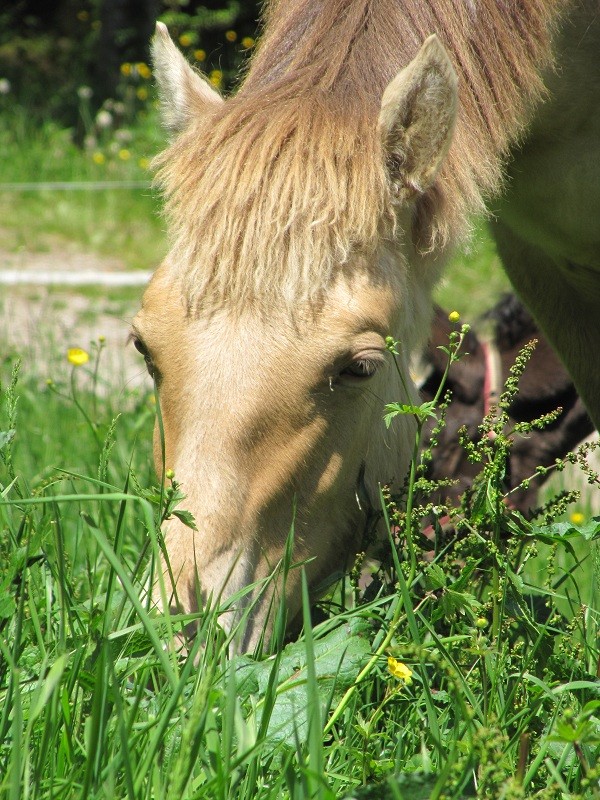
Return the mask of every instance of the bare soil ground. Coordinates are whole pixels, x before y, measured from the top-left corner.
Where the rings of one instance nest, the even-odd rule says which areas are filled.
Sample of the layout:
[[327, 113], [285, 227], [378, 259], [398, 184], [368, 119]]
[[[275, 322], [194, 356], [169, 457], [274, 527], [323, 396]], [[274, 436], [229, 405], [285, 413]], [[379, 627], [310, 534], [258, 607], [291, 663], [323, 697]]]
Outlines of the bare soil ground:
[[[139, 306], [144, 287], [112, 288], [101, 286], [72, 287], [57, 285], [37, 285], [33, 284], [12, 286], [0, 285], [0, 358], [16, 353], [22, 357], [25, 369], [30, 358], [34, 361], [30, 365], [43, 377], [53, 377], [53, 371], [66, 369], [66, 353], [69, 347], [80, 347], [89, 351], [91, 342], [97, 341], [100, 336], [105, 338], [103, 374], [118, 388], [130, 383], [150, 386], [139, 354], [127, 342], [130, 323]], [[124, 271], [124, 265], [116, 258], [104, 258], [70, 248], [45, 252], [0, 252], [0, 271], [17, 270], [29, 273], [29, 280], [34, 273], [96, 271], [103, 273]]]

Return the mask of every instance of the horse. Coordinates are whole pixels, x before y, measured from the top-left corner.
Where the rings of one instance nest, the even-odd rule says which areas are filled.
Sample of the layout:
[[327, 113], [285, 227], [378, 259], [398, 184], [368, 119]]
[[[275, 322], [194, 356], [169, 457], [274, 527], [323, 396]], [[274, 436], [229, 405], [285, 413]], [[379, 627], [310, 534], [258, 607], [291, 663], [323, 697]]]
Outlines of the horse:
[[[536, 506], [539, 489], [548, 476], [536, 474], [536, 466], [551, 467], [594, 431], [594, 427], [569, 374], [527, 310], [514, 294], [507, 293], [488, 311], [482, 315], [482, 326], [492, 325], [491, 335], [480, 337], [472, 327], [463, 339], [464, 356], [450, 366], [445, 387], [452, 395], [445, 417], [445, 426], [436, 437], [437, 441], [427, 475], [430, 480], [452, 479], [454, 483], [438, 490], [433, 501], [455, 505], [471, 485], [480, 468], [469, 461], [466, 451], [458, 445], [458, 430], [464, 428], [470, 441], [478, 441], [483, 418], [497, 402], [510, 370], [522, 348], [534, 339], [536, 346], [519, 383], [519, 391], [509, 407], [507, 430], [513, 430], [515, 423], [532, 421], [559, 408], [561, 412], [557, 419], [541, 429], [534, 429], [526, 435], [515, 434], [506, 468], [505, 483], [508, 503], [527, 517]], [[443, 309], [435, 305], [431, 332], [420, 366], [423, 376], [418, 387], [422, 398], [427, 402], [434, 398], [446, 369], [447, 357], [440, 347], [446, 346], [452, 331], [458, 332], [461, 324], [451, 322]]]
[[[157, 384], [162, 423], [156, 427], [154, 450], [159, 474], [172, 469], [195, 521], [195, 531], [173, 516], [164, 529], [164, 559], [154, 598], [165, 611], [194, 612], [210, 601], [228, 609], [220, 618], [239, 650], [248, 651], [271, 638], [273, 607], [283, 605], [291, 629], [302, 614], [302, 572], [312, 597], [347, 566], [361, 548], [371, 506], [379, 506], [379, 486], [401, 484], [412, 453], [416, 422], [410, 414], [398, 416], [388, 430], [381, 422], [385, 402], [419, 403], [409, 375], [409, 359], [426, 339], [431, 316], [431, 293], [453, 248], [468, 235], [470, 217], [485, 210], [486, 199], [499, 193], [511, 145], [523, 138], [547, 90], [544, 74], [552, 74], [553, 40], [561, 30], [574, 35], [572, 63], [579, 68], [577, 41], [583, 28], [569, 26], [570, 0], [439, 0], [272, 0], [265, 10], [264, 32], [237, 93], [224, 100], [187, 62], [159, 22], [151, 47], [163, 118], [171, 140], [156, 162], [171, 248], [148, 285], [131, 334]], [[565, 359], [568, 363], [579, 333], [568, 316], [550, 314], [557, 333], [571, 323]], [[577, 385], [598, 422], [598, 392], [577, 372]], [[594, 340], [587, 324], [577, 356], [589, 366]], [[303, 568], [278, 571], [293, 532], [292, 560]], [[586, 283], [581, 279], [570, 286], [571, 312]], [[498, 208], [498, 225], [507, 225], [508, 214]], [[587, 113], [598, 113], [583, 91]], [[595, 19], [586, 38], [599, 37]], [[573, 263], [593, 263], [579, 254]], [[545, 278], [539, 297], [554, 278]]]

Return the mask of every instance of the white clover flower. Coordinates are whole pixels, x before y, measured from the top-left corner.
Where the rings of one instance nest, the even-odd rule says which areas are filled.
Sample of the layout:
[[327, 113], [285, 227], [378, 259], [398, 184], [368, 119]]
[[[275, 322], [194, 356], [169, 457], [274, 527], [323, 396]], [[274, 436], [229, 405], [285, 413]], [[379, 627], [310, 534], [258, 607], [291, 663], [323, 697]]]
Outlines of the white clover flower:
[[0, 78], [0, 95], [5, 95], [11, 92], [11, 84], [9, 80], [5, 78]]
[[82, 100], [88, 100], [92, 97], [93, 93], [92, 89], [88, 86], [82, 85], [77, 89], [77, 93], [78, 97]]
[[111, 127], [113, 123], [113, 117], [111, 113], [106, 110], [102, 109], [97, 113], [95, 121], [98, 128], [102, 129], [106, 129]]
[[130, 130], [121, 128], [115, 131], [115, 137], [119, 142], [123, 143], [127, 143], [131, 142], [133, 138], [133, 134]]

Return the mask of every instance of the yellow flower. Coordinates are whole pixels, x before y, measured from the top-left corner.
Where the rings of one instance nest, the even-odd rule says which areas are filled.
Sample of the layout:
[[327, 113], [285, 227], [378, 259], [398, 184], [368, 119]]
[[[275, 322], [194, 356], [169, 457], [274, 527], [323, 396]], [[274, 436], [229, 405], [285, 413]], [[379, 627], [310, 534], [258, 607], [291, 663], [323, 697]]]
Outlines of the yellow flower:
[[179, 42], [182, 46], [186, 47], [191, 45], [193, 42], [193, 37], [190, 33], [185, 33], [179, 36]]
[[67, 358], [70, 363], [75, 366], [81, 366], [85, 364], [89, 361], [89, 354], [84, 350], [80, 348], [70, 348], [67, 352]]
[[92, 154], [92, 159], [95, 164], [100, 165], [104, 164], [106, 160], [105, 155], [101, 152], [97, 151]]
[[206, 51], [202, 49], [196, 49], [193, 54], [196, 61], [202, 62], [206, 60]]
[[146, 170], [149, 168], [149, 163], [150, 163], [148, 158], [143, 157], [139, 159], [138, 164], [141, 169]]
[[217, 88], [221, 88], [223, 74], [221, 70], [212, 70], [209, 75], [209, 80], [211, 84]]
[[137, 71], [139, 76], [144, 79], [149, 79], [151, 76], [151, 70], [148, 65], [142, 62], [136, 64]]
[[388, 659], [388, 670], [392, 676], [408, 685], [412, 682], [412, 670], [403, 663], [390, 656]]
[[580, 512], [575, 512], [571, 513], [570, 518], [571, 523], [575, 525], [579, 525], [583, 523], [585, 519], [584, 515]]
[[140, 87], [136, 90], [136, 95], [139, 100], [144, 101], [148, 98], [148, 91], [144, 86]]
[[79, 21], [84, 22], [88, 20], [89, 18], [89, 14], [86, 10], [82, 10], [78, 12], [77, 12], [76, 16]]
[[460, 313], [457, 311], [452, 311], [448, 316], [448, 320], [453, 323], [457, 323], [460, 319]]
[[123, 63], [120, 67], [120, 71], [122, 75], [127, 76], [131, 75], [132, 71], [132, 67], [130, 63]]
[[225, 32], [225, 38], [230, 42], [235, 42], [237, 38], [237, 33], [233, 30], [229, 30]]
[[247, 36], [247, 37], [242, 38], [241, 43], [242, 47], [246, 49], [249, 49], [253, 47], [255, 43], [255, 40], [251, 37]]
[[130, 151], [127, 149], [123, 148], [118, 151], [118, 156], [121, 160], [125, 161], [130, 159], [131, 155]]

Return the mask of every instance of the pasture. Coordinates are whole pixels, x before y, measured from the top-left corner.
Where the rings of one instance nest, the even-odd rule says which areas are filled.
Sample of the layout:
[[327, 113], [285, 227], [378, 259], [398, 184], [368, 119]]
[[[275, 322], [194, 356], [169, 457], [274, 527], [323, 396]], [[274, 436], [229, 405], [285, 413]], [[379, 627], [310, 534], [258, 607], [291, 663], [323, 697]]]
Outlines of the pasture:
[[[134, 290], [2, 288], [0, 436], [0, 791], [5, 798], [199, 798], [230, 800], [285, 798], [527, 798], [571, 800], [598, 797], [600, 739], [599, 648], [598, 475], [587, 472], [592, 491], [583, 499], [550, 492], [533, 522], [515, 515], [502, 502], [501, 482], [507, 438], [499, 425], [494, 440], [485, 434], [473, 454], [483, 468], [478, 490], [454, 519], [461, 535], [432, 549], [420, 533], [430, 510], [415, 451], [410, 480], [394, 497], [383, 486], [380, 500], [389, 536], [390, 559], [365, 589], [360, 563], [311, 610], [303, 583], [303, 631], [286, 644], [282, 608], [270, 642], [260, 642], [255, 655], [230, 656], [219, 618], [238, 597], [189, 615], [163, 616], [152, 610], [148, 590], [161, 550], [161, 523], [186, 507], [174, 475], [155, 476], [150, 453], [156, 398], [139, 356], [124, 341], [141, 293]], [[115, 258], [125, 269], [152, 269], [165, 251], [163, 225], [151, 192], [124, 189], [103, 193], [0, 193], [0, 244], [5, 262], [20, 263], [41, 254], [59, 261], [65, 252]], [[98, 163], [71, 145], [64, 130], [30, 131], [23, 117], [1, 121], [3, 181], [145, 179], [143, 161], [160, 147], [147, 120], [133, 130], [132, 158]], [[506, 283], [482, 225], [469, 252], [458, 255], [440, 290], [439, 301], [468, 322], [492, 304]], [[194, 621], [199, 633], [189, 652], [163, 646]], [[275, 571], [285, 578], [303, 571], [287, 554]], [[67, 360], [67, 348], [82, 347], [90, 354], [86, 364]]]

